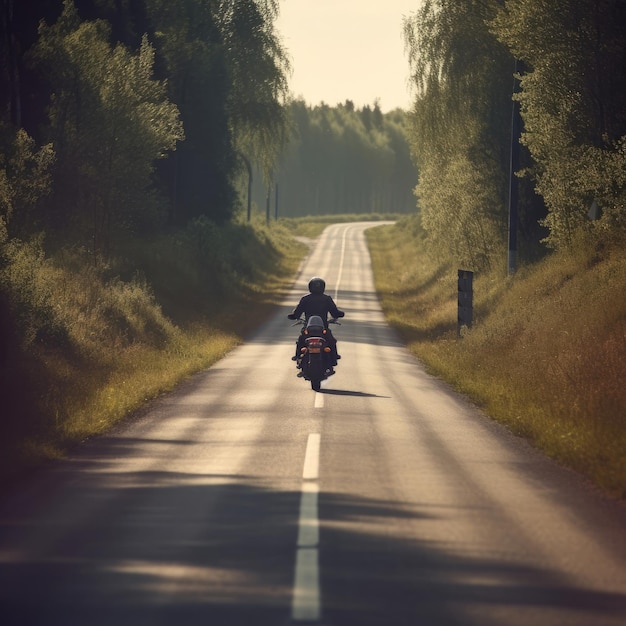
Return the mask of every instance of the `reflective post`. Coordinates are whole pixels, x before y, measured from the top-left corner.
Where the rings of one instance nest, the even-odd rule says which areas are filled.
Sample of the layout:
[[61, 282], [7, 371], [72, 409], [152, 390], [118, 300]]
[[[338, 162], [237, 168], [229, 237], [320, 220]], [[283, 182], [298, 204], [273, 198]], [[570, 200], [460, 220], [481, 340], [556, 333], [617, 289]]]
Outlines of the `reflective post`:
[[457, 330], [458, 336], [461, 336], [461, 331], [462, 327], [471, 328], [473, 319], [473, 272], [466, 270], [458, 270], [458, 307]]

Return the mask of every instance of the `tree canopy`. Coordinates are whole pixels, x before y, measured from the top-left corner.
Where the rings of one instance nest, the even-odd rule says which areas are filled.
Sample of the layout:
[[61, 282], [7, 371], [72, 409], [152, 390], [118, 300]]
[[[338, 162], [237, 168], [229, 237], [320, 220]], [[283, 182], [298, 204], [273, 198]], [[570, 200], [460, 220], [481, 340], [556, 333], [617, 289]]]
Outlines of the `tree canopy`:
[[[460, 263], [484, 266], [503, 251], [507, 224], [511, 155], [519, 146], [521, 158], [514, 175], [519, 177], [520, 230], [529, 247], [541, 237], [552, 247], [568, 246], [579, 229], [597, 232], [623, 230], [626, 225], [625, 207], [626, 61], [626, 35], [622, 27], [626, 17], [626, 5], [619, 0], [426, 0], [420, 9], [405, 20], [405, 36], [416, 94], [411, 116], [410, 144], [421, 176], [416, 191], [428, 242]], [[521, 105], [522, 135], [512, 135], [512, 98]], [[600, 207], [602, 219], [590, 224], [588, 213], [593, 202]]]
[[464, 0], [460, 2], [444, 0], [427, 0], [416, 14], [405, 21], [405, 33], [416, 91], [416, 98], [411, 117], [412, 126], [411, 145], [421, 175], [417, 189], [423, 224], [436, 249], [474, 266], [488, 263], [496, 248], [502, 244], [506, 227], [505, 205], [507, 192], [506, 168], [508, 163], [510, 106], [513, 60], [507, 50], [488, 30], [486, 22], [494, 17], [498, 3], [481, 0]]
[[[0, 57], [0, 189], [3, 222], [9, 236], [24, 236], [43, 229], [104, 254], [120, 235], [142, 236], [160, 229], [183, 227], [197, 219], [223, 223], [237, 214], [244, 197], [241, 180], [254, 181], [259, 205], [276, 182], [280, 185], [281, 205], [293, 214], [416, 210], [409, 188], [415, 187], [419, 216], [433, 250], [473, 266], [485, 266], [501, 255], [506, 241], [512, 153], [519, 197], [519, 226], [523, 244], [529, 251], [542, 239], [553, 248], [570, 245], [579, 229], [598, 234], [626, 230], [626, 34], [623, 29], [626, 7], [622, 0], [426, 0], [405, 21], [405, 38], [416, 98], [410, 112], [382, 113], [376, 104], [357, 110], [351, 101], [334, 108], [290, 101], [288, 89], [289, 59], [274, 25], [280, 3], [268, 0], [1, 0]], [[511, 124], [516, 105], [521, 112], [521, 137]]]
[[493, 31], [525, 65], [526, 70], [521, 76], [521, 90], [518, 96], [525, 125], [522, 141], [528, 147], [534, 163], [529, 171], [536, 180], [537, 190], [543, 197], [549, 210], [545, 223], [549, 227], [548, 243], [555, 247], [569, 244], [576, 229], [589, 226], [588, 213], [594, 199], [602, 209], [603, 218], [598, 225], [601, 230], [626, 228], [626, 64], [626, 34], [622, 25], [626, 22], [626, 4], [618, 0], [508, 0], [492, 23]]
[[[274, 28], [279, 3], [274, 0], [133, 0], [34, 0], [28, 3], [2, 0], [0, 90], [4, 163], [9, 162], [18, 131], [33, 139], [32, 154], [54, 153], [47, 166], [49, 181], [47, 201], [30, 206], [28, 219], [15, 201], [11, 205], [11, 228], [22, 235], [43, 228], [62, 237], [89, 243], [95, 254], [106, 253], [114, 239], [122, 233], [145, 234], [169, 227], [182, 227], [199, 216], [215, 222], [229, 220], [238, 209], [237, 185], [244, 157], [269, 174], [290, 132], [286, 114], [288, 61]], [[3, 178], [9, 181], [12, 172], [4, 171]], [[41, 153], [36, 146], [49, 146]]]
[[72, 226], [80, 233], [90, 233], [95, 252], [108, 251], [112, 230], [145, 228], [158, 220], [157, 205], [151, 197], [153, 162], [174, 148], [184, 136], [176, 105], [168, 100], [165, 84], [153, 78], [154, 51], [145, 36], [136, 54], [121, 44], [109, 45], [110, 27], [104, 20], [81, 22], [74, 4], [66, 2], [61, 16], [53, 26], [41, 25], [39, 41], [33, 51], [33, 58], [46, 72], [54, 88], [49, 110], [49, 136], [58, 156], [56, 172], [57, 219], [63, 224]]

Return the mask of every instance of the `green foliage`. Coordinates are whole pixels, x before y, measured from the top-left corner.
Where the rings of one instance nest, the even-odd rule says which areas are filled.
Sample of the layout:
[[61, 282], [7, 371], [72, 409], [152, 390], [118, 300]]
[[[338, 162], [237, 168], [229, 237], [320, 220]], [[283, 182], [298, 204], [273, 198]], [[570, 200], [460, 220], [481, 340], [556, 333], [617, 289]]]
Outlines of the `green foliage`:
[[[120, 258], [95, 266], [85, 248], [63, 248], [51, 256], [45, 254], [40, 238], [25, 243], [0, 233], [0, 304], [2, 325], [0, 393], [3, 399], [3, 415], [0, 424], [0, 476], [23, 465], [27, 449], [38, 458], [105, 429], [153, 397], [173, 387], [179, 380], [213, 363], [265, 318], [292, 277], [303, 253], [282, 226], [231, 224], [220, 227], [201, 219], [182, 234], [143, 241], [131, 240]], [[8, 354], [4, 351], [7, 339], [16, 339]]]
[[597, 226], [602, 230], [626, 227], [626, 197], [624, 189], [626, 118], [626, 93], [624, 63], [626, 6], [619, 0], [609, 0], [600, 3], [592, 0], [508, 0], [492, 24], [493, 30], [525, 64], [526, 70], [521, 77], [522, 92], [518, 95], [526, 128], [523, 138], [535, 162], [530, 174], [535, 177], [538, 192], [544, 197], [549, 213], [545, 223], [549, 229], [548, 244], [557, 248], [573, 244], [576, 231], [589, 226], [587, 214], [594, 198], [604, 211], [604, 219]]
[[[205, 305], [216, 306], [215, 299], [251, 285], [263, 282], [264, 276], [272, 273], [279, 262], [281, 254], [277, 246], [287, 250], [286, 236], [279, 239], [280, 228], [232, 222], [217, 226], [212, 222], [204, 218], [199, 218], [190, 224], [180, 239], [182, 247], [190, 252], [193, 267], [197, 269], [199, 278], [198, 293], [203, 294]], [[206, 314], [214, 312], [214, 308], [202, 311]]]
[[458, 155], [444, 163], [434, 158], [422, 169], [417, 192], [420, 200], [422, 224], [428, 235], [427, 244], [432, 253], [440, 259], [452, 259], [460, 266], [475, 268], [487, 268], [503, 249], [503, 215], [498, 211], [501, 194], [489, 172], [481, 169], [466, 155]]
[[53, 288], [50, 262], [45, 257], [40, 237], [30, 242], [25, 242], [15, 239], [5, 239], [2, 243], [0, 260], [1, 264], [0, 279], [3, 293], [8, 296], [11, 308], [15, 312], [16, 330], [21, 339], [21, 344], [27, 348], [33, 344], [39, 334], [45, 333], [51, 336], [55, 334], [55, 312], [50, 296]]
[[428, 0], [415, 15], [405, 20], [405, 34], [417, 95], [411, 117], [411, 146], [421, 177], [416, 190], [424, 228], [431, 248], [462, 264], [468, 264], [476, 268], [485, 267], [502, 248], [506, 222], [507, 177], [509, 165], [511, 73], [513, 61], [506, 49], [488, 32], [486, 21], [495, 15], [498, 2]]
[[289, 96], [287, 77], [289, 66], [287, 55], [273, 27], [277, 12], [277, 2], [260, 2], [253, 0], [230, 0], [220, 3], [219, 22], [223, 37], [226, 61], [231, 81], [231, 87], [228, 103], [229, 120], [237, 149], [244, 155], [258, 164], [266, 181], [270, 181], [279, 155], [287, 142], [290, 129], [285, 105]]
[[[417, 181], [417, 175], [410, 158], [405, 132], [405, 115], [401, 110], [383, 115], [377, 105], [356, 111], [350, 102], [333, 108], [326, 105], [310, 107], [300, 100], [290, 106], [295, 135], [281, 161], [276, 177], [279, 189], [279, 214], [290, 217], [308, 215], [379, 212], [383, 213], [406, 212], [414, 207], [413, 188]], [[258, 206], [265, 206], [267, 189], [259, 183], [255, 188], [255, 197]]]
[[148, 5], [159, 48], [163, 55], [172, 99], [179, 104], [188, 139], [159, 171], [161, 184], [172, 200], [171, 222], [181, 225], [202, 216], [220, 223], [234, 217], [237, 201], [234, 184], [242, 162], [256, 162], [268, 181], [279, 153], [286, 142], [289, 130], [284, 104], [287, 98], [287, 62], [285, 53], [273, 28], [278, 3], [271, 1], [248, 0], [205, 2], [198, 0], [149, 0]]
[[[14, 136], [5, 140], [7, 149], [5, 154], [0, 153], [0, 218], [12, 235], [28, 232], [32, 232], [33, 223], [38, 223], [35, 211], [40, 200], [50, 192], [51, 180], [51, 168], [54, 162], [55, 154], [50, 143], [37, 150], [34, 140], [21, 128]], [[5, 137], [11, 133], [2, 132]]]
[[185, 130], [186, 141], [158, 169], [159, 186], [170, 199], [169, 223], [184, 227], [188, 221], [203, 216], [221, 223], [232, 217], [236, 200], [233, 184], [237, 163], [229, 123], [227, 107], [231, 86], [219, 18], [219, 3], [200, 0], [147, 0], [148, 13], [155, 32], [156, 42], [168, 80], [168, 89], [171, 100], [177, 103]]
[[154, 51], [145, 37], [137, 54], [133, 54], [121, 44], [111, 48], [108, 42], [110, 28], [104, 21], [80, 22], [72, 1], [66, 0], [62, 15], [54, 26], [42, 25], [34, 56], [38, 63], [48, 69], [54, 90], [50, 111], [51, 133], [58, 156], [56, 187], [57, 204], [64, 213], [63, 217], [84, 235], [90, 234], [95, 253], [108, 252], [112, 232], [144, 228], [158, 217], [158, 206], [151, 194], [153, 162], [175, 148], [176, 142], [184, 138], [176, 106], [167, 100], [165, 83], [153, 80]]

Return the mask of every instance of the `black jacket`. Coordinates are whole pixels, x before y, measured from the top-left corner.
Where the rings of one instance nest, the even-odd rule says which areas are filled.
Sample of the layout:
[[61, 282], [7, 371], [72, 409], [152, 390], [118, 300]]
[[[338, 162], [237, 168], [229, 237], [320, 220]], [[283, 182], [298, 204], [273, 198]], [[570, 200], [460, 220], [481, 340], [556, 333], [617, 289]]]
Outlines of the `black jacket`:
[[328, 315], [330, 314], [332, 318], [337, 318], [345, 316], [344, 312], [338, 309], [331, 296], [324, 294], [311, 293], [302, 297], [299, 303], [293, 311], [288, 317], [291, 319], [298, 319], [304, 313], [306, 321], [313, 315], [317, 315], [321, 317], [327, 327], [328, 323]]

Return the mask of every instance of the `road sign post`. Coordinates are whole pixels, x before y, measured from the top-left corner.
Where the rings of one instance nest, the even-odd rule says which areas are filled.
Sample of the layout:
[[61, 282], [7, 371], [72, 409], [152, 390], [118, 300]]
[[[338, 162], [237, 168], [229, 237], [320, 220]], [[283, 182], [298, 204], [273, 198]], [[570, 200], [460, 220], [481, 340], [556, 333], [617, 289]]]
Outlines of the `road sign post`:
[[461, 331], [463, 327], [471, 328], [473, 319], [473, 272], [466, 270], [458, 270], [458, 309], [457, 330], [458, 336], [461, 336]]

